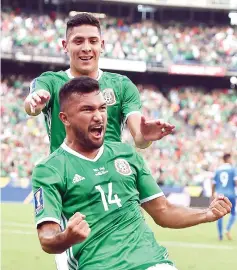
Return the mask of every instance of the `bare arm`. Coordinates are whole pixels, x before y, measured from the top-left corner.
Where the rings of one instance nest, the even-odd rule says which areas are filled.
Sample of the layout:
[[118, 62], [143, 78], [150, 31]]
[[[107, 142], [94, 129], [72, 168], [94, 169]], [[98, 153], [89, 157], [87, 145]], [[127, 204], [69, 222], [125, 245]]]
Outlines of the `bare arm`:
[[52, 254], [61, 254], [73, 245], [81, 242], [85, 240], [88, 236], [90, 232], [90, 229], [87, 222], [83, 219], [86, 217], [79, 213], [75, 213], [69, 220], [67, 227], [64, 231], [61, 231], [60, 225], [54, 222], [45, 222], [39, 225], [37, 229], [38, 231], [38, 235], [41, 245], [42, 249], [46, 252]]
[[25, 100], [24, 105], [26, 113], [31, 116], [36, 116], [40, 114], [43, 109], [46, 105], [50, 98], [50, 93], [46, 90], [41, 89], [36, 92], [32, 93], [29, 94]]
[[136, 114], [130, 114], [132, 115], [128, 116], [127, 123], [127, 125], [134, 140], [136, 147], [143, 149], [147, 148], [151, 143], [150, 141], [145, 141], [143, 136], [141, 132], [140, 133], [141, 115], [138, 113], [134, 113]]
[[194, 209], [186, 207], [177, 206], [172, 204], [163, 196], [144, 203], [142, 206], [151, 216], [158, 225], [165, 227], [177, 229], [189, 227], [197, 225], [202, 223], [214, 221], [225, 215], [230, 212], [231, 204], [229, 200], [225, 197], [220, 197], [215, 199], [207, 209]]
[[136, 147], [143, 149], [148, 147], [152, 142], [153, 141], [159, 140], [166, 136], [167, 135], [171, 134], [174, 128], [174, 126], [164, 122], [161, 120], [156, 120], [146, 121], [146, 119], [138, 113], [134, 113], [134, 114], [129, 115], [127, 120], [127, 124], [131, 134], [134, 140]]

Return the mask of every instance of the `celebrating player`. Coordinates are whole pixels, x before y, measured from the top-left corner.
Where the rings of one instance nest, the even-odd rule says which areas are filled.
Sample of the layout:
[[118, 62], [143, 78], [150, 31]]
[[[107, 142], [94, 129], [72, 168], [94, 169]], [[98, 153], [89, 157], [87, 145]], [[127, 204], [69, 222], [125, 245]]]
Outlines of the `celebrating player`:
[[101, 36], [101, 30], [99, 21], [93, 16], [87, 13], [81, 13], [71, 18], [67, 23], [66, 38], [63, 42], [64, 53], [68, 53], [70, 60], [70, 67], [67, 71], [51, 72], [46, 72], [31, 82], [31, 91], [25, 101], [25, 109], [28, 114], [34, 116], [39, 114], [43, 111], [50, 140], [50, 147], [51, 153], [61, 145], [65, 137], [65, 129], [58, 117], [59, 111], [59, 102], [58, 97], [60, 88], [72, 78], [86, 75], [97, 80], [100, 86], [100, 90], [102, 91], [107, 104], [108, 114], [108, 124], [105, 136], [105, 140], [112, 141], [121, 141], [121, 128], [126, 122], [134, 139], [136, 146], [140, 148], [145, 148], [149, 146], [153, 140], [158, 140], [173, 132], [174, 126], [160, 121], [147, 121], [140, 113], [141, 104], [138, 89], [127, 77], [114, 73], [104, 72], [98, 68], [98, 64], [101, 52], [104, 50], [104, 41]]
[[146, 167], [142, 158], [131, 146], [118, 142], [104, 142], [107, 118], [106, 102], [101, 92], [97, 81], [86, 76], [81, 76], [70, 81], [63, 86], [59, 94], [60, 112], [60, 118], [65, 127], [66, 133], [65, 142], [46, 159], [35, 167], [32, 178], [35, 202], [35, 214], [39, 239], [43, 250], [49, 253], [60, 253], [67, 251], [69, 269], [91, 270], [132, 269], [175, 270], [173, 263], [169, 260], [167, 250], [157, 243], [152, 232], [147, 225], [140, 210], [140, 204], [152, 217], [156, 223], [163, 227], [176, 228], [183, 228], [193, 226], [201, 223], [214, 221], [230, 212], [231, 204], [227, 197], [221, 196], [214, 199], [209, 208], [203, 210], [187, 208], [173, 205], [169, 203]]
[[[228, 197], [232, 204], [232, 206], [229, 220], [226, 229], [226, 236], [228, 240], [232, 239], [230, 232], [233, 225], [235, 221], [236, 213], [235, 206], [236, 208], [236, 199], [235, 188], [237, 185], [237, 173], [236, 169], [232, 166], [232, 162], [231, 155], [229, 154], [224, 154], [223, 158], [224, 164], [222, 165], [216, 170], [212, 187], [212, 196], [214, 197], [220, 194], [222, 194], [227, 197]], [[218, 219], [217, 224], [219, 240], [223, 240], [223, 219]]]

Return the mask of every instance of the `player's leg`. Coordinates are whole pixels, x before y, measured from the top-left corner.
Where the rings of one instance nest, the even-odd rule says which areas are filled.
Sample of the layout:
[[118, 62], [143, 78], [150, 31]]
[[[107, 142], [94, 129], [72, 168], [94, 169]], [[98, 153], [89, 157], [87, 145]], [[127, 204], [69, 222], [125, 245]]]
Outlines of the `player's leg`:
[[218, 234], [219, 240], [222, 240], [223, 238], [223, 218], [222, 218], [218, 220], [217, 223]]
[[230, 215], [226, 229], [226, 238], [227, 236], [228, 240], [232, 240], [232, 238], [230, 232], [231, 229], [235, 221], [236, 217], [236, 202], [235, 198], [231, 199], [233, 198], [229, 198], [230, 202], [231, 200], [232, 206]]
[[177, 268], [171, 265], [167, 264], [159, 264], [152, 266], [147, 269], [148, 270], [178, 270]]

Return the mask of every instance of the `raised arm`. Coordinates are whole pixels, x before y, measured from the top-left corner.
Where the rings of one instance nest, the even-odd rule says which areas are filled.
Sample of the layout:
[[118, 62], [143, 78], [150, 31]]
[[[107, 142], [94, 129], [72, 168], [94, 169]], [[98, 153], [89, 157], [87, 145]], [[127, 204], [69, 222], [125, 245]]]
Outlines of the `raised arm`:
[[47, 103], [50, 99], [50, 94], [47, 90], [41, 89], [37, 91], [29, 94], [25, 100], [24, 104], [25, 110], [28, 115], [35, 116], [39, 115], [46, 105]]
[[142, 206], [151, 216], [156, 223], [161, 226], [165, 227], [177, 229], [189, 227], [197, 225], [202, 223], [211, 222], [216, 220], [224, 216], [229, 213], [230, 213], [231, 209], [231, 204], [228, 198], [222, 196], [218, 196], [220, 197], [214, 199], [208, 208], [204, 209], [194, 209], [186, 207], [177, 206], [168, 202], [164, 195], [160, 197], [155, 199], [144, 203], [143, 202]]
[[136, 147], [143, 149], [148, 147], [153, 141], [159, 140], [168, 135], [172, 133], [175, 127], [175, 126], [172, 125], [168, 123], [163, 122], [163, 121], [158, 119], [156, 120], [146, 121], [145, 117], [138, 113], [134, 113], [134, 114], [129, 115], [127, 121], [127, 125], [134, 140]]
[[90, 229], [88, 224], [85, 219], [85, 216], [77, 212], [70, 218], [66, 228], [64, 231], [61, 231], [60, 225], [54, 222], [49, 221], [39, 224], [37, 228], [39, 240], [42, 248], [44, 251], [50, 254], [61, 254], [73, 245], [84, 241], [88, 237], [90, 233]]

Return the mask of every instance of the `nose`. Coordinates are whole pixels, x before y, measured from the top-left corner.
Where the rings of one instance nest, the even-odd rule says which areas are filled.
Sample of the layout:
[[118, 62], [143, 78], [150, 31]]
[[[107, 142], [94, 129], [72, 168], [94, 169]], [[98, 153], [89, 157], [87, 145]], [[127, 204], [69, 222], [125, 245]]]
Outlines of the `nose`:
[[103, 122], [103, 118], [101, 112], [98, 110], [96, 110], [93, 116], [93, 120], [97, 122]]
[[82, 51], [85, 52], [91, 52], [91, 49], [89, 41], [86, 40], [83, 44], [83, 46]]

